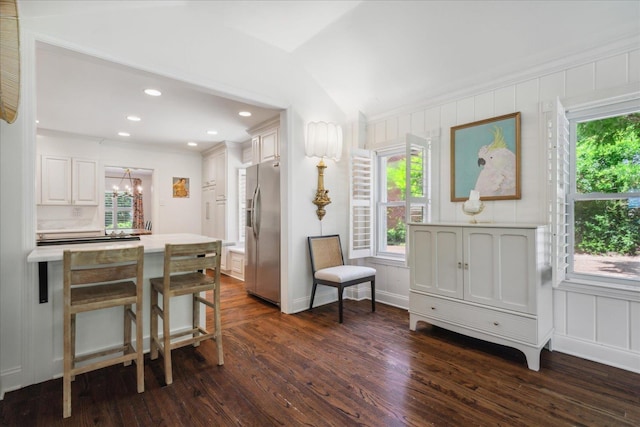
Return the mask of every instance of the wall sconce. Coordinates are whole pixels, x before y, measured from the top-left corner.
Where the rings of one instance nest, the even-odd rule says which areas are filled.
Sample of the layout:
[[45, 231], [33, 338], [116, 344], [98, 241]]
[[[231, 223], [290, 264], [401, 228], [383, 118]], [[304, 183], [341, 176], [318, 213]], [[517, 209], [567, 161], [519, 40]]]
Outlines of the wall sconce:
[[317, 192], [313, 202], [317, 207], [316, 213], [319, 220], [322, 220], [326, 212], [324, 207], [332, 202], [328, 196], [328, 190], [324, 188], [324, 170], [326, 166], [323, 160], [326, 157], [339, 162], [342, 152], [342, 127], [334, 123], [318, 122], [309, 122], [307, 128], [307, 135], [305, 147], [305, 152], [307, 157], [320, 157], [320, 161], [317, 166], [318, 172]]

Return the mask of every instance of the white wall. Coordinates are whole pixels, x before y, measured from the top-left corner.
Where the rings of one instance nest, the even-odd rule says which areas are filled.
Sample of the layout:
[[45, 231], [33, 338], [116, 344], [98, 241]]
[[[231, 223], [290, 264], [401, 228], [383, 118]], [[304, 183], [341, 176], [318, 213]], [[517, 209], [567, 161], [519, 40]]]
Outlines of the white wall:
[[[436, 174], [440, 177], [440, 195], [433, 203], [434, 217], [444, 221], [469, 221], [461, 211], [461, 203], [450, 202], [450, 127], [462, 124], [518, 111], [522, 113], [521, 119], [522, 199], [509, 201], [486, 201], [483, 213], [477, 218], [481, 221], [527, 223], [547, 223], [546, 147], [541, 103], [560, 97], [567, 109], [577, 102], [592, 101], [640, 91], [640, 50], [636, 46], [613, 50], [595, 60], [583, 61], [574, 57], [574, 63], [559, 67], [521, 81], [505, 84], [496, 83], [492, 89], [472, 91], [466, 96], [438, 101], [376, 119], [368, 123], [367, 148], [386, 147], [409, 132], [421, 135], [440, 132], [438, 161]], [[554, 290], [554, 349], [640, 373], [640, 296], [637, 291], [605, 291], [596, 288], [576, 287], [571, 289], [566, 287]], [[409, 276], [404, 267], [371, 258], [368, 262], [378, 270], [376, 285], [377, 300], [408, 308]]]
[[[231, 29], [210, 24], [208, 17], [189, 14], [187, 8], [144, 9], [93, 14], [49, 16], [35, 19], [21, 19], [21, 97], [17, 122], [13, 124], [0, 123], [1, 156], [0, 231], [0, 394], [33, 383], [39, 370], [25, 350], [27, 341], [36, 339], [26, 333], [25, 321], [34, 317], [32, 311], [39, 308], [30, 301], [37, 283], [36, 266], [25, 263], [28, 253], [34, 248], [36, 223], [35, 196], [36, 154], [35, 44], [37, 40], [197, 85], [234, 99], [287, 109], [285, 129], [282, 133], [283, 209], [282, 220], [286, 227], [282, 242], [282, 284], [284, 296], [281, 310], [288, 313], [303, 309], [310, 293], [310, 271], [305, 243], [306, 236], [320, 231], [319, 225], [311, 225], [315, 215], [311, 202], [316, 183], [315, 163], [304, 156], [305, 123], [316, 120], [344, 122], [345, 116], [328, 96], [289, 54]], [[171, 176], [193, 176], [192, 189], [200, 189], [200, 161], [166, 162], [164, 155], [154, 150], [132, 152], [130, 148], [105, 140], [98, 151], [102, 164], [147, 168], [159, 171], [154, 177], [154, 233], [164, 233], [176, 231], [200, 232], [200, 192], [193, 192], [190, 199], [172, 199], [170, 183]], [[324, 233], [344, 232], [347, 221], [336, 216], [335, 220], [326, 218], [322, 223]], [[334, 199], [335, 213], [346, 202]], [[134, 164], [122, 164], [122, 158], [136, 159]], [[181, 29], [179, 34], [166, 30], [168, 26]], [[338, 184], [331, 177], [327, 183], [337, 189]]]
[[[194, 152], [168, 150], [152, 146], [142, 146], [92, 138], [83, 136], [51, 131], [40, 131], [37, 137], [37, 155], [45, 154], [71, 156], [98, 160], [99, 188], [105, 188], [105, 166], [116, 166], [153, 170], [153, 181], [147, 188], [150, 195], [151, 217], [145, 218], [153, 221], [154, 233], [190, 233], [201, 234], [201, 175], [202, 159], [200, 153]], [[190, 181], [190, 196], [186, 198], [172, 198], [173, 177], [188, 177]], [[95, 226], [104, 228], [104, 205], [100, 205]]]

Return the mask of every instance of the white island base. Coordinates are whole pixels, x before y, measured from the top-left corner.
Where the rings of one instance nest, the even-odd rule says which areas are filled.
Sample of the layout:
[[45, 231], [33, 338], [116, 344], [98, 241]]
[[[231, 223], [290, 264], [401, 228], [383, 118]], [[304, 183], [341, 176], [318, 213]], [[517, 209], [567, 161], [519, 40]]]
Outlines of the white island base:
[[[20, 387], [26, 386], [62, 376], [63, 368], [63, 277], [62, 254], [65, 249], [79, 250], [86, 249], [106, 249], [115, 247], [144, 245], [145, 250], [144, 265], [143, 306], [143, 346], [146, 353], [149, 349], [150, 295], [149, 278], [163, 276], [164, 256], [164, 247], [166, 243], [196, 243], [220, 239], [191, 234], [159, 234], [157, 235], [141, 236], [139, 241], [129, 241], [105, 243], [94, 243], [37, 247], [29, 254], [27, 261], [34, 265], [33, 284], [24, 295], [28, 313], [24, 313], [26, 335], [23, 342], [26, 358], [22, 366]], [[123, 319], [122, 308], [118, 307], [77, 314], [76, 353], [80, 355], [114, 347], [122, 344]], [[171, 299], [171, 334], [192, 329], [192, 300], [190, 295]], [[37, 263], [47, 262], [48, 270], [48, 286], [46, 303], [39, 303]], [[201, 325], [207, 320], [205, 310], [201, 310], [200, 317]], [[223, 246], [230, 246], [231, 242], [223, 242]]]

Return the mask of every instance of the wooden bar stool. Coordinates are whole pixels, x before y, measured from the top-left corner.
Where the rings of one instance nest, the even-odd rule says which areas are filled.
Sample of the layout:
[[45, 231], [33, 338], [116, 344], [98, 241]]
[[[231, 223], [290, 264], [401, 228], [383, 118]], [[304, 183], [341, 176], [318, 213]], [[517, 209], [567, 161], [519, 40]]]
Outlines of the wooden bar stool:
[[[150, 357], [154, 361], [160, 352], [164, 358], [165, 379], [167, 386], [173, 382], [172, 374], [171, 350], [191, 344], [196, 348], [202, 340], [212, 339], [216, 342], [218, 359], [218, 365], [224, 365], [221, 328], [220, 297], [220, 271], [221, 241], [204, 243], [190, 244], [167, 244], [165, 248], [163, 277], [154, 278], [150, 279], [151, 288]], [[193, 303], [192, 329], [171, 334], [170, 325], [170, 298], [188, 294], [192, 295]], [[210, 333], [205, 326], [200, 326], [200, 303], [210, 307], [214, 310], [214, 329]], [[163, 335], [159, 338], [158, 318], [162, 319]], [[212, 301], [206, 299], [206, 292], [212, 290], [213, 295]], [[190, 338], [171, 342], [173, 339], [191, 334]], [[206, 269], [214, 269], [214, 277], [207, 276]], [[158, 304], [158, 294], [162, 294], [162, 306]]]
[[[144, 390], [143, 340], [142, 342], [143, 272], [144, 248], [140, 246], [119, 249], [99, 250], [64, 250], [63, 255], [64, 344], [63, 391], [63, 418], [71, 416], [71, 381], [77, 375], [120, 363], [128, 365], [135, 359], [137, 371], [137, 391], [141, 394]], [[124, 311], [123, 345], [117, 347], [76, 357], [76, 317], [78, 313], [109, 308], [123, 305]], [[136, 325], [136, 341], [134, 349], [131, 341], [133, 321]], [[120, 356], [105, 359], [105, 357], [120, 352]], [[81, 363], [97, 358], [98, 360], [85, 364]], [[135, 303], [135, 312], [131, 308]]]

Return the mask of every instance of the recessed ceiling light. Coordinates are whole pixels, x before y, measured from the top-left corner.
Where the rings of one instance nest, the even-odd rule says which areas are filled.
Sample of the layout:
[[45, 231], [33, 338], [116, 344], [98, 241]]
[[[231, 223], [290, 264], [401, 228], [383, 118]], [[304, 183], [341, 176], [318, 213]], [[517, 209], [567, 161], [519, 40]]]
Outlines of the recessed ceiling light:
[[38, 124], [40, 123], [39, 120], [36, 120], [35, 123]]
[[208, 129], [207, 134], [212, 135], [216, 135], [219, 133], [215, 130], [209, 130]]
[[162, 94], [160, 90], [150, 88], [144, 90], [144, 93], [150, 96], [154, 96], [155, 97], [163, 95]]
[[131, 115], [127, 116], [127, 119], [131, 121], [137, 122], [141, 121], [141, 118], [137, 116], [136, 116]]
[[252, 115], [251, 112], [246, 111], [243, 111], [239, 112], [239, 115], [243, 117], [250, 117]]
[[190, 146], [194, 147], [198, 145], [196, 142], [188, 142], [187, 144]]
[[130, 133], [124, 132], [118, 132], [118, 135], [121, 136], [126, 137], [130, 136]]

